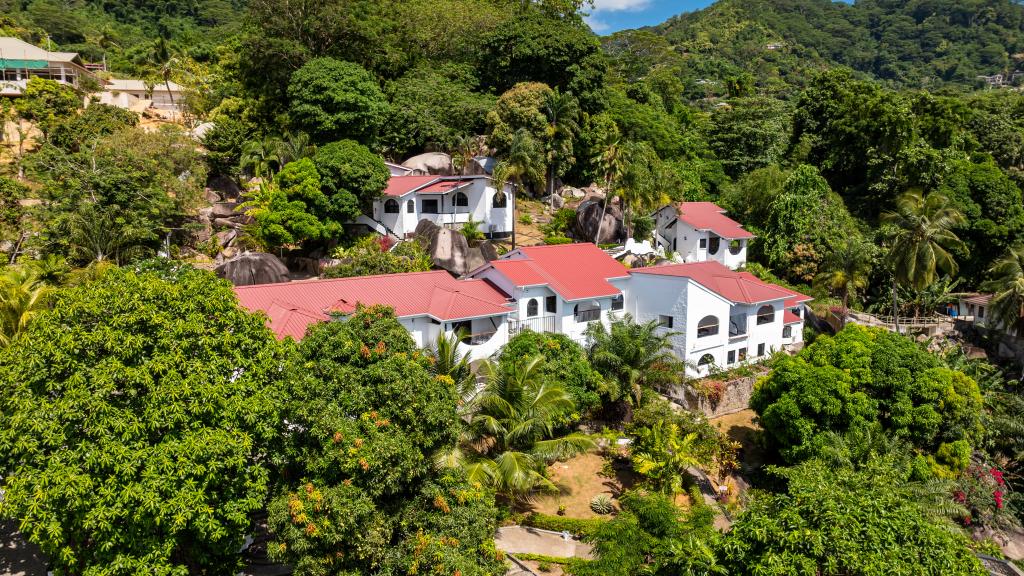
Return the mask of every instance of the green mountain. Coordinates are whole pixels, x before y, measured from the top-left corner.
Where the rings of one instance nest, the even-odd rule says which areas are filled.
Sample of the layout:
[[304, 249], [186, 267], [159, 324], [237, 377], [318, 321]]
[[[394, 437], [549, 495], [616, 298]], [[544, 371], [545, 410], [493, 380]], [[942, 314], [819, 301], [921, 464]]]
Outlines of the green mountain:
[[672, 65], [695, 80], [715, 80], [721, 82], [749, 74], [767, 91], [783, 91], [800, 85], [810, 69], [839, 64], [898, 88], [934, 88], [951, 85], [976, 86], [979, 76], [1002, 74], [1009, 79], [1024, 60], [1024, 5], [1015, 0], [860, 0], [853, 4], [820, 0], [721, 0], [706, 9], [677, 16], [660, 25], [648, 29], [621, 32], [604, 40], [618, 70], [628, 76], [636, 71], [636, 54], [623, 54], [623, 46], [639, 44], [644, 45], [640, 66]]

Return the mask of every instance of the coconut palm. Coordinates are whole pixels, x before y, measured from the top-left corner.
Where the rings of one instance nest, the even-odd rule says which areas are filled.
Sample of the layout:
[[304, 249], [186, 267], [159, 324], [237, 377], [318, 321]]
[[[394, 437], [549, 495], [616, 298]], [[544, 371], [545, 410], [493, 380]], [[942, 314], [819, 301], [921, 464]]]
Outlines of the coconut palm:
[[1009, 249], [1001, 258], [994, 263], [989, 270], [990, 279], [982, 284], [982, 289], [993, 293], [993, 297], [990, 303], [990, 313], [997, 324], [1008, 330], [1017, 328], [1020, 335], [1022, 324], [1021, 319], [1024, 314], [1024, 245], [1019, 244]]
[[566, 160], [571, 160], [573, 152], [572, 142], [579, 129], [578, 119], [580, 113], [578, 103], [571, 93], [562, 93], [557, 88], [545, 94], [542, 109], [546, 119], [545, 134], [547, 168], [547, 194], [553, 197], [555, 180], [558, 176], [562, 165]]
[[635, 470], [646, 477], [653, 489], [666, 494], [674, 494], [682, 492], [682, 480], [690, 468], [696, 468], [708, 464], [699, 455], [697, 433], [689, 433], [682, 437], [677, 423], [661, 421], [648, 428], [643, 428], [638, 431], [632, 456], [633, 465]]
[[282, 165], [281, 151], [282, 147], [280, 139], [267, 136], [260, 140], [255, 140], [245, 143], [240, 160], [240, 169], [245, 170], [251, 169], [252, 176], [259, 178], [266, 176], [273, 176], [275, 168], [279, 169]]
[[313, 156], [316, 150], [315, 146], [311, 144], [309, 135], [304, 132], [299, 132], [295, 134], [285, 133], [284, 138], [277, 142], [276, 155], [281, 167], [291, 162]]
[[935, 191], [925, 196], [918, 190], [911, 190], [898, 199], [896, 211], [883, 214], [883, 221], [895, 227], [889, 257], [894, 269], [896, 283], [920, 290], [935, 281], [940, 270], [954, 277], [958, 270], [958, 266], [950, 250], [964, 250], [964, 244], [952, 230], [966, 221], [963, 214], [951, 204], [947, 197]]
[[7, 346], [28, 324], [38, 313], [46, 308], [49, 289], [32, 268], [25, 266], [12, 266], [5, 269], [0, 276], [0, 345]]
[[597, 159], [597, 162], [601, 168], [605, 182], [605, 196], [602, 206], [602, 213], [593, 242], [598, 243], [600, 238], [608, 205], [610, 204], [615, 194], [614, 184], [618, 182], [625, 169], [621, 146], [618, 141], [613, 141], [608, 144]]
[[143, 256], [147, 251], [146, 244], [154, 241], [158, 238], [152, 226], [147, 222], [134, 222], [126, 218], [116, 208], [102, 208], [89, 205], [67, 217], [61, 224], [69, 251], [72, 260], [82, 263], [104, 262], [109, 260], [118, 264]]
[[868, 285], [872, 264], [871, 246], [857, 238], [849, 238], [828, 256], [822, 267], [823, 271], [819, 273], [815, 279], [815, 283], [825, 287], [831, 292], [839, 294], [842, 302], [843, 312], [843, 323], [845, 324], [850, 296], [854, 296]]
[[460, 413], [466, 414], [473, 411], [478, 390], [477, 381], [470, 365], [472, 357], [468, 354], [464, 355], [459, 352], [458, 347], [459, 342], [466, 337], [464, 330], [450, 335], [441, 332], [435, 343], [426, 351], [432, 360], [431, 371], [435, 376], [445, 376], [451, 379], [460, 397]]
[[633, 406], [638, 407], [641, 403], [644, 389], [652, 389], [679, 382], [684, 373], [685, 365], [672, 354], [670, 339], [673, 333], [661, 330], [659, 322], [636, 323], [631, 315], [625, 314], [622, 319], [613, 320], [609, 329], [601, 323], [592, 323], [586, 331], [590, 344], [588, 353], [592, 364], [602, 375], [618, 383], [620, 390], [631, 395]]
[[[534, 185], [543, 180], [542, 170], [538, 166], [537, 159], [541, 154], [539, 143], [526, 129], [520, 129], [515, 133], [508, 153], [504, 159], [497, 163], [492, 173], [492, 179], [498, 191], [502, 194], [506, 185], [511, 185], [512, 195], [512, 206], [515, 206], [514, 199], [517, 188], [528, 185]], [[512, 248], [516, 248], [515, 218], [513, 218], [513, 225], [511, 238]]]
[[493, 487], [497, 492], [510, 499], [525, 498], [537, 490], [552, 491], [558, 489], [545, 475], [546, 466], [551, 461], [571, 457], [594, 448], [595, 444], [588, 436], [578, 433], [558, 435], [555, 423], [575, 408], [572, 398], [562, 385], [539, 378], [540, 356], [505, 366], [497, 366], [485, 361], [480, 368], [487, 380], [476, 401], [476, 410], [472, 417], [467, 437], [461, 450], [446, 460], [450, 463], [458, 462], [464, 467], [470, 480]]

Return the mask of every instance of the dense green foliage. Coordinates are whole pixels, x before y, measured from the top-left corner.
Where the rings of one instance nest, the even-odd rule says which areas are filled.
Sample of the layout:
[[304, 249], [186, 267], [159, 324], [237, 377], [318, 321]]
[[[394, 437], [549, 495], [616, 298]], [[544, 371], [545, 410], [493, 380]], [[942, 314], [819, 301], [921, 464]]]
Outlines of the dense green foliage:
[[571, 394], [578, 417], [602, 406], [603, 398], [615, 399], [618, 395], [591, 365], [583, 348], [567, 336], [560, 334], [524, 331], [512, 338], [502, 350], [499, 359], [499, 366], [510, 371], [517, 363], [539, 356], [544, 359], [537, 369], [537, 378], [542, 381], [560, 384]]
[[981, 396], [977, 383], [961, 372], [942, 366], [940, 361], [910, 340], [883, 330], [850, 325], [834, 337], [822, 336], [795, 357], [780, 360], [769, 377], [760, 383], [751, 400], [751, 406], [760, 416], [762, 424], [787, 461], [796, 462], [815, 455], [828, 440], [827, 431], [840, 433], [875, 426], [928, 452], [938, 454], [941, 463], [957, 471], [964, 469], [963, 462], [951, 456], [951, 452], [977, 445], [981, 437]]
[[280, 359], [278, 346], [261, 319], [241, 311], [230, 288], [207, 272], [175, 267], [163, 275], [112, 269], [95, 282], [56, 292], [51, 310], [40, 313], [0, 357], [0, 469], [5, 493], [0, 512], [19, 521], [26, 538], [38, 544], [56, 566], [70, 573], [124, 574], [142, 572], [185, 575], [199, 570], [219, 574], [236, 574], [239, 548], [252, 527], [249, 514], [263, 507], [270, 472], [261, 464], [280, 429], [274, 383]]

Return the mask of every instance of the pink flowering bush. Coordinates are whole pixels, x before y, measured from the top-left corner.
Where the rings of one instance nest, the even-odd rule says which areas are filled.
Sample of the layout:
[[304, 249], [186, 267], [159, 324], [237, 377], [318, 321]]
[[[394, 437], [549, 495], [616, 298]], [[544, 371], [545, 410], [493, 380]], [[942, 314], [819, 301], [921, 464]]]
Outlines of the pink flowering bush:
[[1004, 472], [996, 467], [973, 464], [966, 469], [958, 480], [952, 495], [953, 501], [963, 506], [967, 513], [962, 519], [964, 526], [981, 526], [995, 528], [1003, 528], [1015, 525], [1016, 521], [1013, 514], [1009, 509], [1012, 502], [1016, 501], [1016, 495], [1012, 493], [1004, 477]]

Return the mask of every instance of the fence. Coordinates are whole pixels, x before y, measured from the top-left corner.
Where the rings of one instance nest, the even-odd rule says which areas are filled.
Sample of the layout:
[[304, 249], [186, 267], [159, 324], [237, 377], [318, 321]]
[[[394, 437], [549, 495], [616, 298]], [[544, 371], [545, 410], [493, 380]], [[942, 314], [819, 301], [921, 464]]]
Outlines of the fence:
[[513, 337], [525, 330], [541, 333], [551, 333], [556, 332], [556, 316], [544, 316], [546, 317], [529, 318], [521, 320], [509, 320], [509, 336]]

